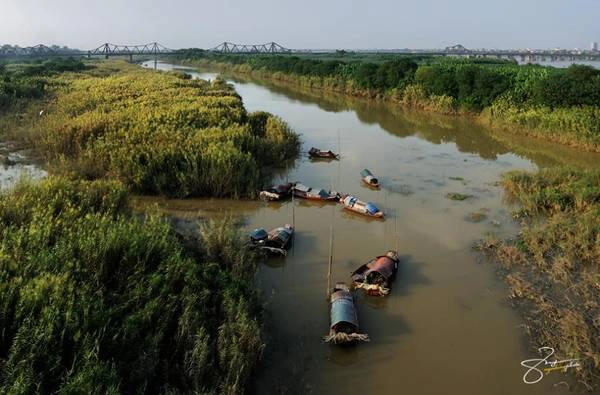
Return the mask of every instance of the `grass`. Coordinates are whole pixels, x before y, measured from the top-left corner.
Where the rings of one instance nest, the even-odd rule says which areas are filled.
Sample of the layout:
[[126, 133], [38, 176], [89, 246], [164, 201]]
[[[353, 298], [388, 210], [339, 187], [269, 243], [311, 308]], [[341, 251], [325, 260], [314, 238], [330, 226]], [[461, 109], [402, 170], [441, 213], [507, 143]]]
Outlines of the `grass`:
[[51, 164], [50, 169], [52, 173], [78, 179], [116, 179], [130, 186], [133, 192], [144, 194], [156, 194], [180, 197], [195, 196], [252, 197], [269, 176], [271, 169], [285, 166], [298, 155], [299, 137], [280, 119], [264, 112], [248, 113], [233, 88], [221, 80], [212, 81], [192, 80], [181, 74], [143, 70], [138, 67], [115, 61], [100, 64], [91, 70], [50, 77], [53, 99], [47, 104], [45, 115], [38, 118], [16, 135], [37, 148]]
[[[279, 66], [286, 64], [285, 57], [272, 58], [247, 56], [215, 56], [204, 54], [183, 53], [174, 57], [172, 61], [198, 67], [205, 67], [293, 84], [299, 87], [339, 93], [347, 95], [387, 101], [406, 109], [472, 117], [486, 126], [520, 135], [539, 138], [594, 152], [600, 152], [600, 110], [595, 99], [600, 81], [600, 74], [592, 68], [574, 66], [566, 70], [537, 66], [521, 66], [507, 62], [477, 62], [472, 60], [430, 59], [426, 61], [415, 59], [416, 72], [407, 72], [398, 84], [384, 86], [361, 83], [355, 74], [366, 59], [336, 60], [340, 65], [329, 73], [319, 72], [328, 63], [318, 56], [312, 56], [306, 70], [302, 67], [280, 70]], [[370, 78], [383, 72], [384, 56], [377, 61], [369, 57], [372, 64]], [[556, 102], [549, 98], [564, 97], [561, 86], [569, 86], [569, 99]], [[399, 72], [400, 67], [390, 66], [388, 71], [392, 74]]]
[[153, 214], [141, 219], [128, 211], [128, 191], [117, 181], [75, 181], [52, 177], [36, 184], [23, 182], [0, 197], [0, 391], [6, 393], [244, 393], [249, 378], [263, 350], [260, 326], [260, 309], [253, 283], [255, 268], [253, 256], [244, 245], [242, 237], [232, 221], [210, 222], [201, 226], [199, 241], [193, 250], [183, 248], [182, 243], [163, 219]]
[[537, 347], [546, 346], [554, 347], [561, 357], [583, 359], [583, 368], [578, 374], [581, 380], [589, 385], [597, 384], [600, 377], [600, 171], [585, 171], [568, 168], [553, 168], [542, 170], [535, 174], [520, 172], [511, 172], [504, 176], [503, 184], [510, 197], [518, 202], [521, 207], [514, 215], [522, 221], [522, 229], [517, 238], [509, 240], [488, 240], [480, 246], [506, 269], [506, 279], [511, 289], [512, 297], [526, 307], [527, 328]]

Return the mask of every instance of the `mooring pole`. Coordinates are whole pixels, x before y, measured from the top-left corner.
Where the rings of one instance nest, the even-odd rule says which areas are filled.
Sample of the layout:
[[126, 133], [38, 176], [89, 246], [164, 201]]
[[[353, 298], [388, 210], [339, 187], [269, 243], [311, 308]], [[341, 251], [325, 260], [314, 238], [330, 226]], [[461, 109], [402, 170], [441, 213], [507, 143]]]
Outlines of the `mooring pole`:
[[395, 229], [394, 233], [395, 241], [395, 250], [397, 254], [398, 252], [398, 235], [397, 231], [398, 213], [398, 208], [396, 208], [395, 211], [394, 216], [395, 214]]
[[295, 231], [295, 202], [293, 190], [292, 191], [292, 225]]
[[331, 275], [332, 271], [333, 253], [333, 225], [331, 225], [330, 230], [330, 249], [329, 260], [328, 271], [327, 292], [327, 300], [329, 300], [331, 292]]

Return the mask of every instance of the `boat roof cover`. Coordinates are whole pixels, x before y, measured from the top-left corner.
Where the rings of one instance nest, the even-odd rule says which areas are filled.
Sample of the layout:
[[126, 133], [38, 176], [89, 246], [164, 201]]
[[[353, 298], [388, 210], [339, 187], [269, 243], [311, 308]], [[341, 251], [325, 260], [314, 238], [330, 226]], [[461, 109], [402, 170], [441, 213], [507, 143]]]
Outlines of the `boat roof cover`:
[[325, 189], [320, 189], [318, 193], [318, 195], [322, 197], [322, 198], [326, 198], [330, 197], [330, 193], [324, 190]]
[[353, 325], [358, 329], [358, 323], [352, 294], [348, 291], [339, 290], [333, 293], [331, 297], [331, 326], [332, 328], [341, 322], [346, 322]]
[[291, 236], [292, 232], [290, 229], [284, 227], [280, 227], [275, 229], [270, 232], [271, 237], [274, 238], [278, 239], [284, 245]]
[[262, 228], [258, 228], [254, 230], [253, 230], [250, 235], [252, 239], [258, 240], [266, 238], [268, 235], [266, 230]]
[[374, 175], [367, 169], [363, 169], [360, 174], [361, 174], [362, 177], [370, 176]]
[[373, 203], [369, 202], [366, 204], [366, 208], [370, 215], [371, 214], [375, 214], [380, 211]]
[[309, 192], [311, 189], [311, 188], [306, 186], [302, 184], [296, 184], [296, 186], [294, 188], [299, 191], [305, 192]]
[[347, 204], [352, 205], [359, 199], [351, 195], [349, 195], [345, 197], [344, 200]]
[[378, 272], [387, 279], [391, 277], [394, 273], [396, 265], [395, 261], [386, 256], [380, 256], [374, 261], [369, 262], [367, 265], [368, 270], [364, 272], [365, 277], [372, 272]]
[[289, 190], [292, 186], [291, 182], [286, 184], [282, 184], [277, 186], [278, 187], [272, 188], [278, 193], [283, 193], [289, 191]]

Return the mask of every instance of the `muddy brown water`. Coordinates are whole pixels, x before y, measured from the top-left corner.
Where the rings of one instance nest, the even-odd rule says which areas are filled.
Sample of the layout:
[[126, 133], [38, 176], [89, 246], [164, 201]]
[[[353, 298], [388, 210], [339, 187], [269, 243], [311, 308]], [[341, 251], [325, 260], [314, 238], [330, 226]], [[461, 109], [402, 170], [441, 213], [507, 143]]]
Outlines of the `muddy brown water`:
[[[300, 181], [306, 185], [352, 193], [379, 206], [387, 215], [385, 221], [373, 220], [344, 211], [339, 205], [302, 201], [275, 203], [205, 199], [172, 200], [148, 199], [148, 204], [157, 203], [176, 217], [190, 219], [226, 215], [243, 216], [247, 231], [257, 227], [273, 228], [294, 221], [297, 230], [293, 248], [286, 258], [267, 259], [260, 264], [256, 278], [265, 302], [268, 347], [254, 387], [257, 393], [503, 394], [563, 394], [575, 382], [570, 374], [553, 373], [534, 385], [524, 385], [522, 360], [537, 357], [526, 336], [520, 315], [507, 300], [508, 291], [492, 264], [483, 262], [471, 246], [488, 232], [507, 237], [518, 231], [497, 181], [502, 173], [515, 169], [531, 170], [560, 163], [581, 166], [599, 166], [600, 156], [491, 131], [465, 120], [406, 113], [387, 105], [313, 92], [252, 79], [243, 80], [225, 76], [235, 87], [249, 111], [264, 110], [280, 116], [302, 135], [303, 153], [293, 167], [277, 176], [273, 183]], [[380, 299], [356, 294], [361, 329], [370, 335], [372, 342], [344, 348], [322, 344], [320, 338], [328, 332], [327, 274], [331, 225], [334, 230], [333, 281], [349, 281], [350, 272], [373, 257], [397, 246], [402, 262], [390, 296]], [[340, 161], [314, 162], [305, 157], [311, 146], [342, 152]], [[362, 185], [359, 172], [368, 167], [379, 179], [383, 188], [378, 191]], [[474, 195], [463, 201], [452, 201], [445, 196], [453, 192]], [[196, 78], [215, 79], [217, 74], [187, 70]], [[167, 70], [180, 67], [159, 62], [158, 68]]]

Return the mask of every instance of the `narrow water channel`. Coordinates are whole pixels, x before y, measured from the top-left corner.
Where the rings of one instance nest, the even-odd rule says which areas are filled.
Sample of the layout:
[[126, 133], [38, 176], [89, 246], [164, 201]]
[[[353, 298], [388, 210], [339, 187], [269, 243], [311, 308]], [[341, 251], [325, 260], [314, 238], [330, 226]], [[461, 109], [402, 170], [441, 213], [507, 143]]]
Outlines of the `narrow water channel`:
[[[385, 221], [372, 220], [345, 212], [339, 205], [300, 201], [279, 203], [197, 199], [156, 201], [176, 215], [189, 218], [231, 214], [243, 216], [248, 231], [256, 227], [274, 228], [294, 221], [297, 231], [293, 249], [287, 257], [261, 262], [256, 278], [265, 301], [268, 342], [265, 359], [256, 383], [256, 393], [503, 394], [563, 394], [569, 392], [559, 382], [572, 380], [562, 372], [550, 375], [534, 386], [523, 384], [521, 360], [538, 357], [531, 349], [518, 312], [507, 302], [507, 289], [491, 264], [482, 261], [471, 245], [487, 233], [508, 236], [518, 231], [497, 182], [503, 172], [515, 169], [531, 170], [558, 163], [586, 166], [600, 165], [600, 157], [509, 135], [488, 132], [480, 126], [465, 120], [404, 113], [387, 105], [307, 92], [262, 81], [227, 78], [235, 87], [249, 111], [264, 110], [280, 116], [302, 135], [303, 155], [292, 168], [278, 176], [274, 183], [288, 180], [354, 194], [379, 206], [388, 214]], [[357, 296], [361, 329], [370, 335], [371, 342], [346, 349], [321, 343], [321, 337], [328, 332], [327, 273], [331, 225], [334, 233], [333, 281], [349, 281], [350, 272], [373, 257], [397, 246], [402, 260], [391, 294], [385, 298]], [[311, 146], [342, 152], [340, 162], [311, 162], [305, 155]], [[366, 167], [379, 177], [383, 188], [377, 192], [362, 185], [359, 174]], [[473, 196], [463, 201], [449, 200], [446, 195], [455, 192]], [[188, 71], [196, 78], [214, 79], [217, 74]], [[178, 67], [160, 62], [157, 67], [167, 70]]]

